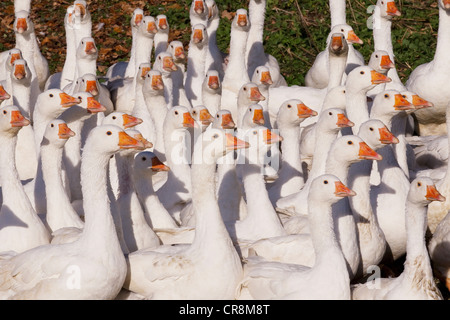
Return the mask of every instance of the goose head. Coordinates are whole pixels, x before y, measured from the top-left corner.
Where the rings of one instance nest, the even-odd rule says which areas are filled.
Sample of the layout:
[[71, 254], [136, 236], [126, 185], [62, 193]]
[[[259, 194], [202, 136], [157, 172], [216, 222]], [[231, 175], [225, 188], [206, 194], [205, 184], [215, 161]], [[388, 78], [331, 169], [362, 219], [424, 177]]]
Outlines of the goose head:
[[162, 73], [170, 73], [178, 70], [178, 68], [174, 62], [172, 54], [168, 52], [160, 52], [156, 58], [155, 57], [154, 69], [158, 70]]
[[25, 11], [22, 10], [15, 13], [15, 20], [13, 26], [13, 28], [16, 34], [20, 34], [27, 35], [33, 32], [34, 32], [34, 25], [32, 21], [29, 16], [29, 12]]
[[7, 71], [11, 71], [14, 61], [15, 61], [19, 59], [23, 59], [22, 53], [20, 49], [16, 48], [12, 48], [14, 49], [9, 50], [7, 58], [5, 62], [5, 64]]
[[337, 202], [344, 197], [356, 196], [356, 193], [350, 189], [341, 182], [341, 180], [334, 175], [330, 174], [325, 174], [317, 177], [313, 180], [311, 184], [310, 189], [308, 196], [309, 199], [313, 199], [317, 201], [331, 205]]
[[144, 11], [140, 8], [136, 8], [133, 12], [130, 22], [132, 28], [137, 29], [141, 23], [144, 17]]
[[261, 164], [267, 163], [267, 152], [271, 149], [273, 145], [281, 142], [284, 139], [274, 131], [276, 130], [271, 130], [264, 126], [255, 126], [248, 129], [243, 132], [242, 139], [250, 145], [246, 157], [249, 163], [262, 165]]
[[134, 161], [134, 166], [133, 171], [139, 176], [146, 176], [146, 173], [150, 173], [152, 174], [162, 171], [168, 171], [171, 169], [163, 163], [161, 161], [153, 152], [149, 151], [141, 151], [135, 156]]
[[190, 45], [193, 45], [199, 48], [203, 48], [207, 43], [208, 45], [208, 36], [206, 28], [207, 27], [203, 24], [197, 24], [192, 27], [192, 29], [190, 43]]
[[161, 72], [160, 72], [156, 70], [150, 70], [147, 74], [145, 78], [142, 90], [143, 90], [144, 96], [150, 96], [163, 95], [164, 93], [164, 83], [163, 81]]
[[190, 18], [191, 20], [196, 18], [201, 20], [203, 21], [207, 21], [209, 13], [208, 7], [207, 6], [205, 0], [193, 0], [191, 4], [190, 11]]
[[83, 19], [81, 20], [87, 19], [90, 14], [88, 9], [88, 5], [86, 1], [82, 0], [76, 0], [73, 5], [74, 14], [76, 18]]
[[50, 117], [55, 118], [59, 116], [64, 110], [68, 108], [81, 103], [81, 99], [71, 96], [59, 89], [50, 89], [43, 92], [38, 96], [35, 107], [35, 110], [39, 110], [39, 112], [47, 115]]
[[372, 110], [376, 111], [376, 114], [386, 116], [390, 118], [403, 111], [413, 111], [415, 107], [396, 90], [386, 90], [376, 95], [372, 106]]
[[196, 126], [195, 121], [191, 114], [189, 108], [182, 106], [173, 106], [167, 113], [164, 122], [164, 127], [172, 131], [178, 129], [182, 129], [193, 128]]
[[9, 136], [16, 136], [21, 128], [30, 124], [30, 121], [24, 117], [20, 111], [19, 107], [12, 105], [11, 105], [0, 108], [0, 132]]
[[396, 144], [399, 142], [398, 138], [393, 135], [383, 122], [377, 119], [371, 119], [366, 121], [360, 126], [358, 134], [372, 149], [377, 150], [383, 147], [388, 144]]
[[76, 92], [85, 91], [90, 93], [91, 94], [95, 97], [97, 97], [99, 93], [99, 85], [97, 78], [94, 74], [90, 74], [88, 73], [77, 79], [75, 85], [76, 83], [75, 90]]
[[379, 84], [391, 82], [392, 80], [387, 76], [377, 72], [369, 66], [359, 66], [352, 70], [348, 75], [346, 84], [346, 88], [347, 94], [349, 91], [354, 92], [358, 91], [366, 93], [377, 85]]
[[98, 51], [96, 46], [95, 41], [92, 37], [85, 37], [83, 38], [82, 38], [78, 46], [77, 51], [77, 58], [81, 59], [92, 60], [97, 60], [98, 55]]
[[138, 118], [123, 112], [117, 111], [115, 111], [106, 116], [105, 117], [102, 121], [102, 124], [112, 124], [117, 126], [125, 130], [136, 126], [140, 124], [144, 121], [142, 119]]
[[153, 39], [158, 30], [155, 18], [152, 16], [144, 16], [141, 23], [138, 27], [138, 32], [148, 38], [149, 38]]
[[218, 159], [235, 150], [249, 148], [249, 144], [244, 141], [221, 129], [212, 128], [202, 133], [200, 137], [196, 141], [194, 148], [193, 164], [200, 164], [204, 163], [208, 164], [212, 164], [216, 163]]
[[182, 42], [177, 40], [174, 40], [169, 43], [167, 51], [171, 54], [172, 54], [174, 62], [177, 63], [184, 63], [186, 58], [186, 55], [184, 47]]
[[255, 83], [259, 86], [269, 87], [269, 86], [273, 84], [273, 81], [271, 76], [270, 69], [265, 66], [258, 66], [255, 70], [252, 77], [251, 82]]
[[387, 51], [381, 50], [375, 50], [371, 55], [368, 65], [369, 66], [377, 72], [380, 73], [385, 74], [389, 71], [388, 70], [395, 67], [394, 63], [391, 60], [389, 55]]
[[220, 18], [219, 15], [219, 9], [215, 1], [216, 0], [205, 0], [208, 10], [208, 21], [209, 21]]
[[330, 147], [329, 156], [335, 160], [340, 162], [350, 164], [358, 162], [362, 160], [382, 160], [382, 156], [377, 153], [376, 151], [369, 147], [363, 139], [358, 136], [352, 135], [347, 135], [338, 138], [334, 141], [331, 148]]
[[354, 123], [347, 118], [345, 111], [339, 108], [328, 108], [330, 109], [323, 110], [320, 114], [317, 123], [318, 128], [320, 128], [320, 132], [333, 133], [337, 133], [341, 129], [347, 127], [353, 127]]
[[198, 105], [194, 107], [193, 107], [191, 111], [191, 115], [194, 119], [201, 127], [203, 131], [212, 123], [214, 119], [213, 117], [208, 110], [204, 105]]
[[411, 182], [410, 187], [407, 198], [409, 201], [420, 206], [427, 206], [430, 202], [435, 201], [443, 202], [447, 199], [443, 195], [439, 193], [432, 179], [425, 177], [418, 177]]
[[249, 105], [257, 103], [266, 99], [261, 93], [257, 84], [251, 82], [243, 85], [240, 89], [238, 93], [238, 105], [245, 106], [249, 106]]
[[75, 6], [71, 5], [67, 7], [65, 16], [64, 20], [64, 24], [65, 26], [71, 28], [69, 29], [73, 29], [74, 23], [75, 22], [74, 15], [74, 7]]
[[434, 105], [433, 103], [424, 99], [415, 93], [414, 92], [406, 91], [402, 91], [401, 94], [403, 97], [405, 99], [413, 105], [415, 110], [431, 107], [435, 106]]
[[158, 33], [164, 33], [168, 34], [169, 32], [169, 26], [167, 16], [163, 14], [161, 14], [156, 17], [156, 24], [158, 31]]
[[58, 148], [63, 148], [65, 144], [69, 138], [75, 136], [75, 132], [70, 129], [65, 121], [61, 119], [54, 119], [48, 123], [46, 127], [41, 145], [52, 145]]
[[136, 81], [141, 84], [143, 84], [145, 80], [147, 75], [151, 70], [151, 65], [149, 62], [145, 62], [138, 65], [140, 66], [137, 67], [136, 76]]
[[31, 72], [26, 61], [22, 59], [17, 59], [19, 60], [15, 60], [12, 67], [11, 78], [14, 82], [17, 82], [22, 84], [28, 86], [31, 84], [31, 80], [32, 76]]
[[7, 100], [11, 98], [11, 95], [5, 90], [5, 86], [0, 81], [0, 103], [5, 100]]
[[140, 131], [139, 131], [134, 128], [130, 129], [125, 129], [125, 132], [131, 137], [135, 139], [141, 143], [143, 147], [139, 147], [130, 149], [121, 150], [120, 153], [124, 156], [133, 156], [137, 153], [148, 148], [152, 148], [153, 144], [143, 137]]
[[448, 12], [450, 11], [450, 1], [448, 0], [439, 0], [438, 3], [440, 8], [441, 8]]
[[277, 115], [277, 121], [278, 127], [297, 127], [306, 119], [313, 116], [316, 116], [318, 113], [305, 105], [301, 100], [296, 99], [292, 99], [286, 101], [281, 105]]
[[332, 35], [336, 33], [342, 33], [344, 36], [348, 44], [363, 44], [363, 42], [355, 33], [352, 27], [346, 24], [335, 25], [331, 30], [331, 31], [328, 36], [327, 42], [329, 45], [332, 39]]
[[231, 25], [232, 30], [238, 30], [247, 32], [250, 28], [250, 19], [249, 21], [248, 11], [242, 8], [237, 10], [234, 18]]
[[212, 128], [228, 130], [226, 129], [234, 129], [236, 125], [234, 121], [233, 120], [232, 115], [230, 111], [225, 109], [222, 109], [217, 112], [212, 123]]
[[221, 83], [218, 71], [214, 70], [210, 70], [206, 73], [202, 86], [203, 90], [205, 90], [214, 94], [220, 94], [221, 92]]
[[401, 12], [398, 9], [396, 5], [394, 0], [378, 0], [376, 6], [379, 7], [380, 12], [380, 16], [385, 19], [389, 19], [389, 20], [396, 16], [401, 16]]
[[258, 126], [262, 126], [265, 124], [265, 120], [263, 112], [264, 111], [262, 106], [258, 104], [251, 104], [247, 109], [243, 117], [241, 127], [242, 129], [246, 129], [253, 128]]
[[91, 93], [85, 91], [81, 91], [74, 94], [74, 95], [80, 102], [72, 107], [65, 111], [71, 113], [78, 112], [81, 114], [85, 114], [91, 115], [106, 111], [106, 107], [99, 103]]
[[116, 153], [123, 150], [134, 149], [139, 149], [143, 151], [144, 147], [143, 143], [134, 138], [129, 135], [121, 128], [117, 126], [113, 125], [102, 125], [92, 128], [86, 140], [84, 151], [91, 149], [94, 149], [97, 154], [99, 153], [104, 155], [111, 156]]
[[331, 40], [328, 49], [330, 53], [336, 56], [340, 56], [345, 55], [348, 53], [348, 44], [345, 37], [344, 33], [340, 32], [336, 33], [331, 34]]

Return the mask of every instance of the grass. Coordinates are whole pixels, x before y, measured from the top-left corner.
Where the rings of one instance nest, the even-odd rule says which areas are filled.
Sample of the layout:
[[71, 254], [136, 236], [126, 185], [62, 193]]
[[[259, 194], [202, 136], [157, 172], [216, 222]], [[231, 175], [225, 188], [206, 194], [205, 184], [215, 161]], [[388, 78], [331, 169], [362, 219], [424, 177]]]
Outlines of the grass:
[[[266, 26], [264, 36], [266, 51], [276, 57], [280, 63], [281, 71], [290, 85], [304, 85], [304, 76], [312, 64], [317, 53], [325, 49], [325, 40], [328, 34], [330, 22], [328, 0], [267, 0]], [[104, 74], [108, 66], [118, 61], [127, 60], [131, 43], [130, 17], [135, 7], [142, 7], [148, 15], [167, 14], [170, 26], [170, 40], [180, 40], [187, 46], [190, 38], [189, 8], [191, 1], [160, 0], [140, 1], [108, 0], [104, 1], [88, 1], [93, 23], [93, 36], [97, 42], [100, 52], [98, 63], [99, 74]], [[393, 27], [393, 42], [397, 66], [401, 78], [405, 81], [413, 69], [423, 63], [430, 61], [433, 57], [436, 44], [438, 21], [437, 0], [413, 1], [398, 0], [397, 5], [402, 13], [401, 17], [394, 18]], [[52, 72], [60, 71], [64, 63], [65, 53], [65, 41], [63, 21], [66, 8], [72, 1], [61, 0], [57, 1], [41, 0], [32, 2], [32, 16], [38, 37], [41, 42], [41, 50], [47, 58]], [[368, 61], [373, 49], [372, 31], [367, 28], [366, 22], [370, 15], [367, 11], [368, 6], [375, 4], [375, 0], [347, 0], [347, 20], [360, 38], [364, 40], [364, 44], [356, 47]], [[248, 8], [248, 1], [217, 0], [223, 16], [218, 32], [218, 45], [224, 51], [228, 50], [231, 19], [232, 15], [238, 8]], [[14, 18], [14, 10], [13, 1], [1, 1], [0, 6], [0, 52], [14, 47], [15, 41], [12, 25]], [[95, 30], [100, 24], [104, 24], [103, 28]]]

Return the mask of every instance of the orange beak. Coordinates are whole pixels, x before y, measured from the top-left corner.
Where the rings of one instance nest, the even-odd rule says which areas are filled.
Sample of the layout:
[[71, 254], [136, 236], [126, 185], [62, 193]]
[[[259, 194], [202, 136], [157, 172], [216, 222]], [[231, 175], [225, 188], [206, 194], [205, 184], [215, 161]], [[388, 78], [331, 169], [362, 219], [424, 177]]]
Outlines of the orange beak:
[[152, 168], [151, 166], [152, 171], [158, 172], [161, 171], [169, 171], [170, 169], [170, 168], [161, 162], [160, 159], [155, 156], [155, 157], [152, 158]]
[[338, 37], [332, 37], [331, 48], [336, 51], [341, 50], [342, 50], [343, 46], [342, 37], [340, 36], [336, 36]]
[[195, 120], [194, 120], [189, 112], [187, 112], [183, 114], [183, 127], [194, 128], [195, 124]]
[[153, 147], [153, 143], [150, 142], [142, 136], [142, 134], [138, 133], [140, 134], [134, 134], [133, 137], [137, 140], [142, 143], [144, 147], [143, 147], [144, 149], [151, 148]]
[[264, 101], [265, 99], [265, 97], [260, 92], [258, 87], [252, 87], [250, 90], [250, 100], [253, 101], [259, 102], [260, 101]]
[[93, 54], [97, 53], [97, 50], [94, 42], [90, 41], [89, 41], [87, 42], [86, 43], [85, 50], [86, 54]]
[[336, 124], [339, 128], [349, 127], [353, 127], [354, 125], [354, 123], [347, 118], [344, 114], [338, 114], [338, 120]]
[[301, 103], [302, 104], [298, 104], [297, 107], [298, 112], [297, 114], [299, 118], [307, 118], [312, 116], [316, 116], [318, 113], [315, 111], [306, 106], [305, 104]]
[[386, 127], [382, 128], [379, 128], [380, 138], [380, 142], [384, 144], [395, 144], [399, 143], [399, 142], [398, 138], [393, 135]]
[[350, 30], [348, 33], [347, 40], [349, 43], [354, 44], [354, 43], [363, 44], [363, 41], [357, 36], [353, 30]]
[[58, 126], [58, 135], [60, 139], [68, 139], [71, 137], [75, 136], [75, 132], [74, 132], [68, 127], [66, 123], [60, 123]]
[[145, 79], [145, 77], [151, 69], [150, 67], [143, 67], [141, 70], [141, 78], [144, 79]]
[[360, 142], [359, 157], [359, 159], [364, 160], [382, 160], [382, 156], [376, 152], [371, 148], [364, 142]]
[[135, 18], [134, 22], [136, 26], [139, 26], [141, 23], [143, 19], [143, 15], [141, 14], [137, 14], [135, 17]]
[[355, 196], [356, 194], [357, 193], [347, 187], [341, 182], [340, 181], [336, 181], [335, 184], [335, 195], [339, 197], [344, 197]]
[[164, 89], [164, 84], [161, 75], [156, 75], [152, 76], [152, 83], [151, 83], [153, 91], [154, 90], [160, 90]]
[[26, 77], [25, 66], [23, 64], [17, 64], [16, 66], [15, 64], [14, 76], [19, 80], [20, 80]]
[[9, 99], [11, 97], [10, 94], [7, 93], [2, 85], [0, 85], [0, 101]]
[[401, 13], [396, 6], [394, 1], [392, 1], [387, 3], [387, 9], [386, 13], [391, 16], [401, 16]]
[[395, 110], [400, 110], [398, 111], [405, 110], [409, 110], [414, 109], [414, 106], [400, 94], [396, 94], [395, 97], [395, 102], [394, 106]]
[[176, 65], [174, 63], [172, 58], [170, 57], [165, 57], [163, 60], [163, 68], [167, 71], [176, 71], [178, 69]]
[[265, 143], [266, 144], [271, 144], [275, 143], [280, 142], [284, 139], [283, 138], [275, 133], [268, 129], [267, 129], [263, 131], [263, 140]]
[[27, 20], [26, 18], [19, 18], [17, 19], [16, 28], [18, 33], [21, 34], [28, 30]]
[[248, 148], [250, 147], [249, 143], [242, 140], [228, 133], [225, 134], [226, 138], [226, 149], [229, 150], [234, 150]]
[[444, 7], [446, 10], [450, 9], [450, 0], [443, 0]]
[[86, 92], [88, 92], [92, 94], [93, 96], [97, 96], [99, 93], [97, 85], [97, 81], [93, 80], [89, 80], [87, 81], [86, 82]]
[[194, 7], [194, 11], [199, 15], [200, 15], [204, 12], [204, 8], [203, 1], [195, 1]]
[[371, 72], [371, 78], [372, 84], [376, 84], [387, 83], [392, 81], [391, 78], [388, 77], [384, 75], [373, 70]]
[[106, 111], [107, 109], [97, 101], [96, 101], [94, 97], [88, 97], [87, 100], [87, 109], [88, 113], [97, 113]]
[[207, 109], [202, 109], [200, 112], [199, 118], [203, 125], [207, 126], [208, 125], [211, 123], [212, 123], [213, 119], [212, 115], [210, 113]]
[[381, 61], [380, 67], [383, 69], [390, 69], [395, 67], [395, 65], [391, 60], [389, 56], [390, 55], [383, 55]]
[[157, 32], [157, 27], [155, 23], [156, 22], [151, 21], [147, 23], [147, 32], [150, 33], [156, 34]]
[[180, 46], [175, 48], [175, 53], [174, 53], [176, 58], [181, 60], [185, 59], [186, 55], [185, 56], [185, 52], [183, 47]]
[[265, 121], [263, 113], [263, 110], [259, 109], [255, 109], [253, 113], [253, 120], [252, 118], [253, 123], [260, 125], [264, 125]]
[[197, 44], [203, 41], [203, 31], [200, 29], [195, 29], [193, 35], [193, 41], [196, 45]]
[[[413, 95], [412, 99], [412, 103], [416, 109], [420, 109], [428, 107], [430, 107], [434, 106], [434, 104], [424, 99], [417, 95]], [[450, 0], [449, 1], [450, 3]]]
[[268, 85], [272, 85], [273, 83], [270, 72], [268, 71], [266, 71], [261, 73], [261, 83]]
[[235, 124], [232, 118], [232, 115], [230, 114], [223, 114], [222, 117], [222, 123], [221, 125], [223, 129], [233, 129], [235, 128]]
[[30, 121], [23, 116], [20, 111], [16, 110], [15, 111], [11, 111], [11, 119], [10, 123], [12, 127], [21, 127], [26, 126], [30, 124]]
[[247, 26], [248, 22], [247, 21], [247, 15], [243, 14], [239, 14], [238, 17], [237, 22], [238, 26], [243, 27]]
[[434, 185], [427, 185], [427, 188], [426, 199], [430, 201], [438, 201], [443, 202], [447, 199], [445, 197], [440, 194]]
[[168, 28], [168, 26], [167, 19], [165, 18], [160, 18], [159, 21], [158, 25], [160, 29], [164, 30]]
[[208, 80], [208, 85], [211, 89], [216, 90], [218, 89], [220, 85], [219, 84], [219, 78], [216, 76], [210, 76]]
[[82, 16], [84, 16], [86, 13], [86, 7], [84, 5], [80, 4], [76, 4], [77, 9], [78, 8], [81, 15]]
[[125, 129], [127, 129], [133, 127], [142, 123], [143, 121], [142, 119], [132, 116], [128, 114], [123, 114], [123, 125]]
[[11, 55], [10, 64], [12, 65], [14, 62], [15, 61], [19, 59], [21, 59], [21, 54], [17, 53], [15, 53]]
[[73, 97], [63, 92], [59, 94], [61, 102], [60, 103], [61, 107], [66, 108], [79, 104], [81, 101], [80, 99]]
[[144, 146], [142, 142], [128, 135], [128, 134], [123, 131], [119, 132], [119, 141], [118, 146], [119, 144], [120, 149], [144, 149]]

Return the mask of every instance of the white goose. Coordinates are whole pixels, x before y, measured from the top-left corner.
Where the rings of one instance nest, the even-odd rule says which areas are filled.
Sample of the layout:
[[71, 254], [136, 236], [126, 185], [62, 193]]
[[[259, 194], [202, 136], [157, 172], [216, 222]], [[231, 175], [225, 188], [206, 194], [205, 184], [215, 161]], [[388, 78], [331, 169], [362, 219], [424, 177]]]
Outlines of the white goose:
[[251, 82], [257, 84], [260, 92], [266, 98], [258, 103], [264, 108], [265, 127], [272, 128], [271, 118], [269, 112], [268, 106], [269, 102], [269, 88], [273, 83], [271, 74], [270, 69], [264, 66], [258, 66], [255, 70], [251, 79]]
[[172, 88], [173, 100], [173, 105], [183, 105], [188, 106], [192, 104], [187, 97], [185, 88], [184, 87], [184, 82], [186, 74], [186, 62], [187, 56], [184, 49], [183, 42], [175, 40], [169, 43], [169, 45], [166, 52], [172, 55], [173, 61], [177, 68], [177, 70], [173, 70], [171, 74], [172, 83], [173, 89]]
[[209, 16], [207, 26], [208, 40], [209, 38], [208, 46], [208, 50], [205, 62], [205, 71], [206, 73], [211, 70], [216, 70], [219, 74], [219, 78], [222, 82], [224, 75], [224, 70], [223, 65], [226, 54], [222, 52], [219, 48], [217, 44], [217, 30], [218, 30], [221, 18], [219, 14], [219, 9], [217, 3], [213, 0], [206, 0], [205, 2], [208, 8], [209, 12]]
[[405, 209], [407, 237], [407, 246], [406, 259], [403, 272], [397, 278], [387, 278], [375, 279], [374, 282], [369, 282], [352, 286], [352, 299], [355, 300], [423, 300], [442, 300], [443, 298], [441, 293], [435, 284], [425, 240], [425, 232], [427, 224], [427, 205], [432, 201], [444, 201], [445, 199], [437, 190], [432, 180], [425, 177], [415, 179], [411, 182], [406, 201]]
[[157, 70], [157, 71], [161, 72], [162, 77], [164, 85], [164, 94], [166, 102], [167, 107], [170, 108], [174, 106], [174, 96], [173, 94], [174, 90], [174, 86], [172, 78], [172, 73], [178, 70], [178, 68], [174, 61], [172, 54], [168, 52], [161, 52], [155, 59], [153, 66], [153, 70]]
[[447, 72], [449, 69], [448, 57], [449, 43], [447, 40], [449, 36], [450, 16], [450, 2], [446, 0], [438, 0], [439, 18], [439, 23], [437, 45], [434, 57], [431, 62], [418, 66], [410, 75], [406, 84], [407, 89], [415, 93], [434, 104], [434, 109], [419, 110], [415, 113], [418, 123], [418, 132], [422, 135], [445, 134], [446, 130], [445, 114], [448, 101], [450, 100], [449, 91], [445, 89], [449, 82], [449, 73]]
[[165, 253], [157, 250], [153, 251], [142, 250], [128, 255], [128, 275], [123, 287], [151, 299], [233, 299], [237, 285], [242, 277], [242, 267], [241, 262], [222, 220], [216, 198], [214, 176], [217, 159], [224, 154], [238, 148], [246, 147], [246, 144], [230, 135], [226, 135], [222, 130], [212, 129], [204, 132], [195, 145], [194, 156], [200, 162], [192, 164], [193, 194], [193, 200], [197, 223], [195, 237], [191, 245], [172, 253]]
[[214, 70], [210, 70], [206, 72], [202, 86], [202, 104], [206, 106], [211, 114], [215, 115], [221, 108], [221, 103], [222, 85], [220, 79], [220, 75], [218, 71]]
[[50, 240], [50, 234], [34, 209], [19, 179], [15, 164], [15, 150], [18, 132], [21, 128], [30, 124], [29, 120], [23, 117], [17, 106], [7, 106], [0, 109], [0, 138], [3, 150], [0, 154], [2, 165], [0, 168], [0, 177], [2, 188], [3, 203], [0, 212], [0, 252], [11, 251], [19, 253], [40, 245], [48, 244]]
[[205, 0], [193, 0], [190, 7], [189, 16], [190, 22], [192, 27], [198, 24], [202, 24], [206, 26], [209, 14], [208, 8], [206, 4]]
[[88, 73], [77, 79], [75, 85], [74, 92], [88, 92], [101, 104], [106, 108], [104, 115], [107, 115], [114, 111], [115, 109], [114, 105], [111, 99], [110, 93], [106, 86], [100, 83], [98, 78], [93, 74]]
[[170, 30], [168, 20], [166, 15], [162, 14], [161, 14], [156, 17], [156, 19], [157, 33], [155, 34], [154, 41], [154, 55], [155, 57], [159, 55], [159, 53], [166, 51], [168, 47], [169, 32]]
[[[83, 149], [82, 178], [85, 219], [85, 226], [79, 239], [71, 243], [56, 245], [42, 245], [6, 260], [1, 261], [1, 282], [0, 290], [3, 298], [14, 299], [95, 299], [114, 299], [121, 289], [124, 282], [127, 270], [126, 262], [120, 246], [113, 220], [111, 216], [107, 192], [107, 178], [106, 173], [109, 160], [113, 154], [123, 149], [136, 148], [142, 148], [142, 143], [129, 136], [122, 130], [116, 126], [105, 125], [94, 128], [90, 134]], [[74, 272], [80, 272], [79, 282], [68, 285]]]
[[335, 227], [337, 218], [331, 207], [338, 203], [341, 198], [356, 195], [353, 191], [347, 188], [336, 176], [327, 174], [319, 176], [312, 182], [308, 200], [309, 213], [311, 228], [311, 237], [316, 258], [314, 265], [306, 266], [295, 264], [286, 264], [278, 262], [268, 261], [253, 256], [246, 259], [244, 267], [244, 277], [239, 288], [237, 299], [246, 289], [253, 299], [321, 299], [325, 298], [334, 299], [350, 299], [350, 279], [346, 266], [346, 262], [337, 237]]
[[24, 10], [24, 11], [31, 12], [31, 4], [32, 0], [14, 0], [14, 11], [16, 12]]

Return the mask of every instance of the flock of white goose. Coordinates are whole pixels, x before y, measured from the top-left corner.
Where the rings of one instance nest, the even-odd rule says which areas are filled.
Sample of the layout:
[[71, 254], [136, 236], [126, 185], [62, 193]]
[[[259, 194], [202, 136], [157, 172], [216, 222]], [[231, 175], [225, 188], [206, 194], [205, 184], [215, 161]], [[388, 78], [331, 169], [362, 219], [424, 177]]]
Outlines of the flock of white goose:
[[[88, 4], [83, 0], [77, 0], [67, 8], [64, 22], [67, 54], [62, 73], [50, 74], [31, 19], [32, 0], [15, 0], [15, 48], [0, 53], [0, 299], [444, 299], [443, 290], [450, 289], [450, 171], [448, 164], [450, 124], [450, 69], [450, 0], [438, 0], [439, 30], [434, 60], [415, 69], [404, 85], [396, 72], [390, 27], [401, 14], [393, 0], [377, 0], [374, 16], [374, 51], [367, 63], [353, 45], [363, 43], [346, 22], [345, 0], [330, 0], [331, 25], [326, 50], [318, 54], [306, 77], [306, 86], [289, 86], [280, 72], [278, 61], [264, 50], [263, 38], [267, 0], [250, 0], [248, 7], [237, 10], [232, 21], [229, 50], [226, 54], [217, 47], [216, 33], [220, 25], [220, 9], [214, 0], [193, 0], [190, 10], [192, 30], [187, 52], [180, 41], [169, 42], [170, 18], [164, 15], [152, 16], [137, 7], [131, 15], [132, 45], [129, 61], [112, 64], [103, 80], [97, 77], [97, 51]], [[383, 276], [388, 265], [405, 258], [403, 272], [392, 277]]]

